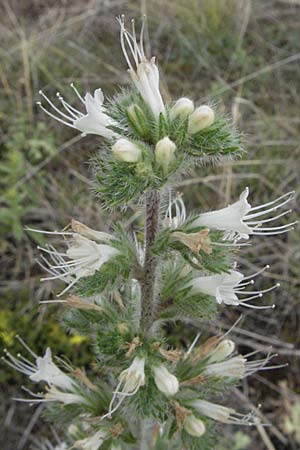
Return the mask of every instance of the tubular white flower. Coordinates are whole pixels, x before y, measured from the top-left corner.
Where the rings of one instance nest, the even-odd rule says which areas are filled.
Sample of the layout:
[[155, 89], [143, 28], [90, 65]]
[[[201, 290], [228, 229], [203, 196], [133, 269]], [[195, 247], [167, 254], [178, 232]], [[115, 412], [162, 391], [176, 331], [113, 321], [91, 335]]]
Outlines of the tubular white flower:
[[168, 172], [169, 167], [171, 163], [175, 160], [175, 154], [176, 146], [173, 141], [170, 140], [169, 137], [164, 137], [164, 138], [158, 141], [155, 148], [155, 158], [158, 165], [162, 167], [164, 172]]
[[37, 102], [37, 103], [43, 111], [51, 117], [63, 124], [75, 129], [81, 131], [84, 136], [88, 134], [96, 134], [110, 140], [119, 136], [108, 128], [109, 127], [116, 124], [105, 112], [103, 105], [104, 97], [101, 89], [96, 89], [93, 96], [88, 92], [83, 99], [72, 82], [71, 86], [79, 99], [86, 109], [86, 113], [83, 113], [67, 102], [64, 99], [58, 92], [57, 97], [62, 106], [63, 110], [59, 109], [44, 93], [41, 89], [39, 93], [47, 103], [50, 110], [44, 107], [41, 102]]
[[254, 413], [252, 412], [246, 415], [243, 415], [236, 412], [235, 409], [230, 408], [217, 404], [209, 402], [204, 400], [197, 399], [195, 400], [191, 400], [187, 402], [189, 406], [193, 407], [196, 411], [202, 415], [223, 423], [227, 423], [241, 425], [252, 425], [254, 418]]
[[48, 390], [44, 396], [45, 401], [57, 401], [64, 404], [86, 404], [86, 400], [82, 395], [71, 393], [67, 393], [60, 390], [53, 386], [51, 386]]
[[[223, 303], [227, 305], [241, 305], [256, 309], [274, 308], [276, 306], [255, 306], [248, 303], [248, 302], [257, 298], [261, 298], [263, 294], [271, 291], [281, 285], [278, 283], [265, 290], [255, 291], [249, 291], [245, 290], [246, 285], [254, 284], [254, 280], [249, 278], [253, 278], [261, 273], [270, 266], [266, 266], [256, 273], [246, 277], [241, 273], [234, 270], [230, 270], [229, 273], [225, 273], [209, 276], [201, 277], [197, 277], [192, 280], [189, 285], [191, 287], [192, 293], [202, 293], [213, 296], [219, 304]], [[242, 297], [246, 294], [246, 298]]]
[[170, 114], [171, 119], [174, 119], [178, 117], [184, 118], [188, 116], [193, 113], [194, 109], [194, 105], [193, 101], [187, 98], [183, 97], [183, 98], [178, 99], [174, 105], [171, 109]]
[[104, 442], [108, 436], [107, 432], [103, 430], [100, 430], [90, 437], [84, 439], [78, 440], [75, 442], [73, 447], [80, 450], [98, 450], [98, 449]]
[[290, 230], [297, 222], [293, 222], [285, 225], [273, 227], [265, 227], [260, 225], [276, 220], [292, 211], [287, 210], [273, 217], [267, 218], [263, 217], [284, 206], [294, 198], [294, 192], [289, 192], [271, 202], [266, 203], [256, 207], [251, 207], [247, 200], [250, 191], [247, 187], [241, 194], [239, 200], [233, 204], [221, 209], [201, 214], [192, 222], [191, 226], [202, 226], [223, 231], [225, 231], [224, 240], [244, 239], [248, 239], [250, 235], [274, 235], [284, 233]]
[[184, 202], [181, 195], [177, 195], [173, 200], [170, 194], [169, 202], [169, 205], [167, 210], [165, 216], [163, 223], [165, 227], [169, 227], [175, 229], [181, 227], [186, 220], [186, 210]]
[[215, 115], [213, 109], [206, 105], [203, 105], [197, 108], [196, 108], [194, 112], [189, 116], [188, 131], [190, 134], [194, 134], [212, 125], [215, 119]]
[[[38, 247], [42, 252], [48, 255], [48, 260], [42, 254], [41, 261], [37, 261], [42, 268], [52, 275], [48, 277], [42, 278], [41, 281], [60, 279], [69, 285], [57, 296], [59, 297], [69, 290], [80, 278], [93, 275], [101, 266], [112, 258], [120, 254], [118, 250], [110, 245], [106, 244], [100, 244], [97, 242], [109, 242], [115, 238], [107, 233], [97, 232], [77, 222], [72, 222], [72, 224], [79, 233], [67, 232], [44, 232], [36, 229], [32, 231], [41, 232], [47, 234], [56, 234], [65, 237], [64, 243], [69, 247], [64, 253], [59, 252], [51, 245], [45, 248]], [[90, 239], [84, 236], [92, 237]]]
[[204, 434], [206, 430], [205, 425], [201, 419], [196, 418], [193, 414], [188, 414], [184, 421], [183, 427], [188, 434], [195, 437], [200, 437]]
[[112, 147], [112, 151], [116, 159], [126, 162], [138, 162], [141, 157], [142, 152], [139, 146], [127, 139], [123, 138], [120, 138]]
[[144, 370], [145, 362], [145, 358], [135, 357], [132, 363], [128, 368], [121, 372], [119, 376], [119, 383], [115, 390], [111, 401], [109, 407], [109, 412], [101, 418], [109, 417], [117, 410], [122, 403], [126, 397], [135, 395], [142, 385], [143, 387], [145, 383], [145, 374]]
[[118, 20], [120, 25], [120, 40], [123, 53], [129, 68], [129, 73], [135, 86], [157, 119], [159, 117], [160, 113], [165, 114], [165, 108], [159, 89], [159, 72], [155, 62], [155, 57], [152, 57], [149, 62], [144, 54], [143, 38], [145, 25], [145, 18], [143, 21], [140, 36], [140, 41], [138, 44], [135, 29], [135, 24], [133, 19], [132, 22], [132, 34], [125, 29], [123, 14]]
[[209, 363], [218, 362], [225, 360], [228, 357], [232, 354], [235, 348], [235, 346], [234, 342], [228, 339], [224, 339], [207, 355], [208, 357]]
[[234, 378], [241, 379], [245, 377], [246, 373], [246, 365], [247, 359], [240, 355], [221, 362], [211, 363], [207, 366], [205, 368], [203, 372], [204, 375], [223, 378], [224, 377]]
[[25, 343], [18, 335], [18, 339], [35, 360], [35, 364], [20, 354], [18, 354], [16, 358], [6, 350], [5, 351], [6, 358], [3, 358], [6, 363], [11, 367], [28, 376], [30, 380], [37, 383], [43, 381], [49, 384], [65, 390], [72, 390], [76, 386], [76, 382], [57, 367], [57, 365], [53, 362], [50, 348], [47, 348], [44, 357], [38, 357]]
[[219, 362], [214, 362], [209, 360], [207, 365], [202, 373], [205, 375], [210, 376], [222, 378], [226, 377], [233, 378], [241, 379], [251, 375], [254, 373], [259, 371], [276, 369], [281, 367], [285, 367], [285, 365], [271, 366], [266, 365], [277, 355], [275, 354], [268, 353], [266, 357], [258, 360], [248, 361], [246, 356], [239, 355], [223, 361]]
[[165, 366], [161, 365], [160, 366], [154, 367], [153, 366], [154, 380], [156, 385], [159, 390], [167, 396], [172, 396], [176, 394], [178, 392], [179, 388], [179, 384], [178, 379], [174, 375], [169, 372]]

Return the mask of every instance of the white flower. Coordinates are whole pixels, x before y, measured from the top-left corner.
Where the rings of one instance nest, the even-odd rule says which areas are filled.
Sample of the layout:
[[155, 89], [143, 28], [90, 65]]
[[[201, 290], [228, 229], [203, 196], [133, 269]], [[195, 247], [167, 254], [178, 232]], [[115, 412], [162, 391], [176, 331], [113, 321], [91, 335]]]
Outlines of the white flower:
[[177, 195], [173, 200], [170, 194], [169, 203], [169, 205], [164, 219], [163, 224], [166, 227], [174, 228], [174, 229], [178, 228], [182, 226], [186, 219], [186, 209], [181, 195]]
[[224, 339], [207, 355], [209, 362], [210, 363], [223, 361], [224, 360], [232, 354], [235, 348], [235, 346], [234, 342], [228, 339]]
[[154, 367], [153, 368], [154, 376], [154, 380], [156, 385], [159, 390], [167, 396], [172, 396], [176, 394], [178, 392], [179, 388], [179, 384], [178, 379], [174, 375], [169, 372], [165, 366], [161, 365], [160, 366]]
[[142, 154], [140, 147], [129, 140], [124, 138], [120, 138], [114, 145], [113, 144], [112, 151], [116, 159], [126, 162], [138, 162], [141, 157], [141, 152]]
[[[55, 401], [65, 404], [86, 404], [87, 400], [81, 395], [67, 392], [67, 393], [60, 390], [53, 386], [51, 386], [47, 391], [44, 396], [44, 401], [49, 402]], [[43, 401], [42, 399], [39, 401]]]
[[[251, 276], [246, 277], [241, 273], [235, 270], [231, 270], [227, 273], [218, 274], [210, 276], [198, 277], [194, 278], [189, 284], [191, 288], [192, 293], [198, 293], [200, 292], [215, 297], [219, 304], [223, 303], [227, 305], [241, 305], [258, 309], [269, 308], [269, 306], [255, 306], [246, 302], [256, 298], [260, 298], [263, 294], [272, 290], [280, 286], [280, 284], [278, 283], [265, 290], [255, 291], [249, 291], [245, 290], [246, 286], [255, 282], [253, 280], [247, 281], [251, 278], [257, 276], [270, 266], [267, 266]], [[238, 298], [242, 296], [246, 294], [246, 298]], [[275, 308], [272, 304], [271, 308]]]
[[247, 415], [243, 415], [236, 412], [234, 409], [222, 406], [222, 405], [212, 403], [204, 400], [197, 399], [188, 401], [187, 404], [195, 409], [199, 413], [202, 415], [223, 423], [227, 423], [243, 425], [253, 425], [253, 414], [252, 412]]
[[194, 134], [212, 125], [215, 119], [215, 115], [213, 110], [208, 106], [207, 105], [203, 105], [197, 108], [196, 108], [194, 112], [189, 116], [188, 131], [190, 134]]
[[[102, 241], [109, 242], [115, 238], [107, 233], [97, 232], [75, 221], [71, 223], [78, 231], [77, 233], [69, 232], [45, 232], [38, 230], [33, 231], [51, 234], [63, 235], [66, 239], [63, 242], [67, 244], [68, 248], [64, 253], [57, 251], [51, 244], [46, 248], [38, 247], [42, 252], [47, 254], [49, 259], [42, 256], [41, 261], [38, 261], [41, 267], [52, 275], [48, 277], [42, 278], [41, 281], [59, 279], [69, 285], [57, 296], [59, 297], [69, 290], [80, 278], [93, 275], [101, 266], [112, 258], [120, 254], [118, 250], [110, 245], [97, 243]], [[90, 238], [84, 236], [89, 236]]]
[[135, 31], [134, 20], [132, 20], [132, 34], [125, 29], [124, 20], [124, 15], [119, 19], [120, 27], [120, 38], [122, 50], [129, 68], [129, 73], [135, 86], [141, 95], [145, 102], [149, 107], [156, 118], [159, 118], [160, 113], [165, 114], [165, 108], [159, 89], [159, 72], [155, 62], [155, 57], [152, 57], [149, 62], [144, 54], [143, 37], [145, 24], [145, 20], [143, 20], [142, 28], [140, 34], [140, 41], [138, 45]]
[[100, 430], [90, 437], [76, 441], [74, 444], [74, 448], [81, 450], [98, 450], [98, 448], [102, 445], [106, 438], [107, 438], [108, 434], [105, 430]]
[[255, 207], [251, 207], [247, 200], [249, 194], [249, 190], [247, 187], [241, 194], [239, 200], [232, 204], [222, 209], [201, 214], [191, 223], [192, 227], [201, 226], [225, 231], [224, 240], [244, 239], [248, 239], [250, 235], [272, 235], [288, 232], [296, 222], [290, 223], [282, 226], [270, 227], [260, 226], [263, 224], [276, 220], [290, 212], [289, 210], [270, 218], [264, 218], [262, 217], [284, 206], [294, 198], [294, 192], [287, 193], [271, 202]]
[[204, 434], [206, 430], [205, 425], [201, 419], [196, 418], [193, 414], [188, 414], [184, 421], [183, 427], [188, 434], [195, 437], [200, 437]]
[[210, 363], [205, 368], [202, 374], [210, 376], [224, 378], [222, 377], [227, 377], [241, 379], [245, 377], [246, 362], [247, 362], [246, 358], [245, 358], [240, 355], [221, 362]]
[[275, 355], [268, 352], [266, 358], [261, 359], [252, 361], [248, 361], [246, 357], [240, 355], [221, 361], [221, 362], [213, 360], [209, 360], [207, 365], [202, 373], [207, 376], [217, 377], [221, 378], [226, 377], [240, 379], [244, 378], [251, 375], [256, 372], [264, 370], [271, 370], [276, 368], [285, 367], [283, 366], [266, 366], [272, 359]]
[[157, 142], [155, 149], [155, 157], [157, 164], [163, 168], [164, 173], [167, 173], [169, 169], [170, 164], [175, 160], [175, 154], [176, 146], [173, 141], [171, 141], [167, 136]]
[[184, 118], [188, 116], [193, 113], [194, 109], [194, 105], [193, 101], [187, 98], [183, 97], [183, 98], [178, 99], [174, 105], [171, 109], [170, 114], [171, 118], [174, 119], [178, 117]]
[[[96, 89], [93, 96], [89, 93], [86, 94], [84, 98], [81, 96], [75, 86], [72, 83], [71, 86], [79, 99], [83, 104], [87, 113], [83, 113], [67, 102], [64, 99], [58, 92], [57, 97], [65, 111], [61, 110], [40, 90], [39, 92], [50, 107], [50, 111], [43, 106], [41, 102], [37, 103], [43, 111], [51, 117], [63, 124], [80, 131], [85, 135], [88, 134], [96, 134], [108, 139], [116, 138], [118, 135], [107, 127], [109, 127], [116, 124], [104, 111], [105, 111], [103, 107], [104, 97], [101, 89]], [[51, 112], [51, 108], [55, 112], [55, 114]]]
[[76, 384], [74, 380], [58, 368], [52, 359], [50, 348], [47, 348], [45, 355], [42, 357], [37, 356], [25, 343], [19, 336], [17, 336], [18, 340], [24, 345], [27, 350], [35, 359], [35, 364], [20, 354], [18, 354], [16, 358], [5, 349], [5, 352], [7, 359], [3, 358], [7, 364], [20, 372], [28, 376], [30, 380], [37, 383], [43, 381], [49, 384], [65, 390], [72, 390]]
[[135, 395], [142, 385], [143, 387], [145, 383], [145, 373], [144, 369], [145, 363], [145, 358], [135, 357], [132, 363], [128, 368], [121, 372], [119, 376], [119, 383], [115, 390], [111, 401], [109, 407], [109, 412], [101, 418], [109, 417], [117, 410], [122, 403], [126, 397]]

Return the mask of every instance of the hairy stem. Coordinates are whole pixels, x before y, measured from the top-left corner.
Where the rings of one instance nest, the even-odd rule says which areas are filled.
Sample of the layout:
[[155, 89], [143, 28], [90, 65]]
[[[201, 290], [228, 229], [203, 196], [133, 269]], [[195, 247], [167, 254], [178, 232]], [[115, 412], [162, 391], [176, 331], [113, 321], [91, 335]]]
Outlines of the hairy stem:
[[158, 230], [159, 224], [160, 192], [156, 190], [150, 190], [146, 196], [146, 209], [145, 232], [145, 259], [142, 279], [141, 282], [142, 304], [141, 321], [141, 329], [146, 332], [151, 327], [153, 319], [154, 293], [155, 281], [155, 274], [157, 262], [157, 258], [152, 253], [152, 247]]

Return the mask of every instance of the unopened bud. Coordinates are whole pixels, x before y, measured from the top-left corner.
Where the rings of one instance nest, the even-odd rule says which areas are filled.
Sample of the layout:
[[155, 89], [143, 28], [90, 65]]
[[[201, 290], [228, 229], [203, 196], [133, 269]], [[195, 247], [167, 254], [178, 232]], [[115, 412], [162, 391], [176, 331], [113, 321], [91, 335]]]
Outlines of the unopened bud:
[[134, 104], [133, 104], [127, 108], [127, 113], [131, 122], [133, 126], [139, 134], [143, 136], [145, 133], [145, 123], [146, 119], [144, 114], [142, 110], [138, 105]]
[[201, 436], [205, 433], [206, 429], [204, 424], [203, 421], [197, 418], [192, 414], [191, 414], [186, 417], [186, 418], [183, 426], [186, 432], [192, 436], [196, 437], [200, 437]]
[[172, 108], [170, 112], [171, 119], [174, 119], [178, 117], [184, 118], [188, 116], [193, 113], [194, 109], [194, 105], [193, 101], [187, 98], [183, 97], [178, 100]]
[[127, 324], [123, 322], [124, 323], [119, 323], [117, 326], [117, 330], [118, 330], [120, 334], [125, 334], [129, 332], [129, 328]]
[[164, 137], [164, 138], [157, 142], [155, 149], [155, 156], [157, 164], [162, 167], [165, 174], [168, 170], [170, 165], [175, 159], [175, 155], [174, 155], [176, 148], [176, 146], [173, 141], [170, 140], [169, 137]]
[[176, 394], [178, 392], [179, 388], [179, 383], [177, 378], [167, 370], [165, 366], [161, 365], [153, 368], [154, 376], [154, 380], [156, 385], [159, 390], [167, 396], [172, 396]]
[[127, 139], [123, 138], [121, 138], [113, 145], [112, 150], [113, 153], [116, 159], [127, 162], [136, 162], [140, 159], [141, 155], [141, 149], [135, 144]]
[[203, 105], [199, 107], [189, 116], [188, 132], [191, 134], [194, 134], [212, 125], [215, 119], [215, 115], [213, 110], [208, 106], [207, 105]]
[[217, 346], [208, 356], [209, 358], [209, 363], [218, 362], [224, 361], [227, 357], [231, 355], [235, 348], [235, 346], [234, 342], [228, 339], [223, 339]]

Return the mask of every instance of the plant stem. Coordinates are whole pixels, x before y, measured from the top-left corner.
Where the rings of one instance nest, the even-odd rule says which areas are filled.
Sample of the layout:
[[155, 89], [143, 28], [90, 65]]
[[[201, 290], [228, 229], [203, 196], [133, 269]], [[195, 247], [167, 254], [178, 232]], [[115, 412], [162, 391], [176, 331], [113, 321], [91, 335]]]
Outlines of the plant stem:
[[157, 263], [157, 258], [152, 253], [152, 247], [158, 230], [159, 224], [160, 192], [156, 190], [151, 190], [146, 195], [146, 208], [145, 231], [145, 257], [143, 275], [141, 282], [142, 305], [141, 320], [141, 329], [144, 331], [148, 331], [152, 324], [153, 318], [154, 295], [155, 281], [155, 274]]

